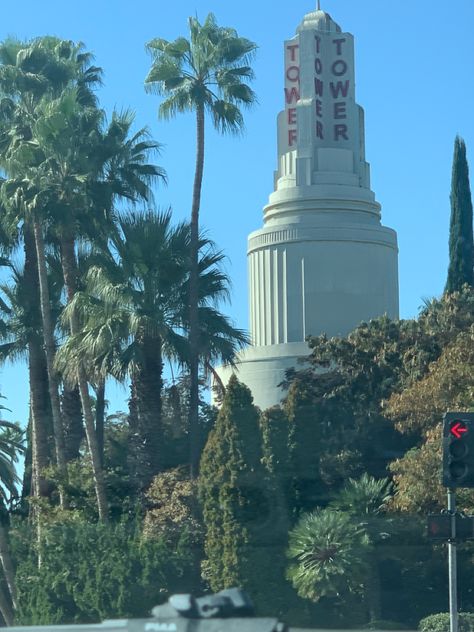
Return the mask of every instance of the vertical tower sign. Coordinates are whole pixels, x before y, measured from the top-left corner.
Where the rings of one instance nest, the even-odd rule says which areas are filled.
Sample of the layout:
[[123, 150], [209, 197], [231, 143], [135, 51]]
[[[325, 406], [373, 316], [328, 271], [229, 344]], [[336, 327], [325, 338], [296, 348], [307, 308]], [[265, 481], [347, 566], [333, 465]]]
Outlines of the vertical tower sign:
[[[312, 68], [313, 80], [311, 84], [313, 91], [312, 97], [313, 105], [313, 134], [318, 140], [333, 142], [336, 147], [345, 141], [349, 141], [349, 129], [348, 122], [350, 106], [348, 99], [354, 104], [354, 82], [352, 70], [353, 66], [353, 38], [332, 36], [321, 33], [313, 36], [313, 54], [305, 60], [305, 66]], [[300, 100], [301, 92], [300, 44], [294, 39], [285, 42], [285, 109], [287, 128], [287, 144], [289, 149], [298, 143], [298, 135], [297, 105]], [[309, 68], [305, 68], [306, 74]]]
[[285, 95], [285, 115], [287, 132], [288, 146], [290, 148], [297, 143], [297, 104], [300, 99], [300, 77], [299, 54], [299, 45], [291, 41], [285, 43], [285, 85], [284, 89]]

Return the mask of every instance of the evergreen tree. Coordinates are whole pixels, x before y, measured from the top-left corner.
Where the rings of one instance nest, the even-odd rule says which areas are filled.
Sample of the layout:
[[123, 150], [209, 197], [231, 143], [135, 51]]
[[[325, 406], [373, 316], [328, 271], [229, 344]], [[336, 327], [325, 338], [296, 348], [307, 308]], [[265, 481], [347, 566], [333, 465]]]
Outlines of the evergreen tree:
[[275, 541], [275, 526], [278, 516], [271, 484], [262, 464], [262, 442], [260, 430], [258, 409], [253, 405], [250, 390], [232, 375], [215, 426], [210, 433], [201, 461], [199, 485], [199, 494], [202, 506], [205, 529], [205, 552], [208, 558], [204, 563], [204, 572], [212, 590], [216, 591], [236, 585], [242, 586], [249, 592], [259, 613], [269, 615], [275, 607], [275, 599], [280, 589], [274, 584], [277, 580], [275, 553], [279, 548], [283, 551], [282, 544]]
[[449, 261], [448, 276], [445, 291], [449, 293], [460, 290], [464, 284], [474, 286], [474, 274], [473, 211], [469, 179], [469, 172], [466, 154], [466, 148], [463, 139], [457, 136], [455, 140], [452, 175], [451, 196], [450, 194], [451, 206], [450, 233], [449, 242]]
[[274, 502], [279, 504], [279, 512], [283, 527], [286, 545], [287, 536], [289, 527], [293, 520], [295, 511], [294, 474], [289, 443], [291, 436], [292, 427], [285, 412], [277, 405], [263, 412], [260, 417], [260, 426], [262, 434], [262, 444], [263, 456], [262, 461], [273, 489]]
[[249, 497], [252, 487], [256, 492], [261, 481], [260, 469], [261, 443], [259, 436], [258, 413], [252, 402], [250, 390], [232, 376], [229, 382], [226, 394], [214, 428], [210, 434], [201, 459], [201, 474], [199, 482], [199, 493], [202, 504], [204, 521], [206, 530], [205, 543], [205, 551], [207, 555], [208, 577], [212, 589], [217, 590], [246, 583], [245, 560], [245, 550], [249, 542], [249, 524], [251, 520], [252, 504]]

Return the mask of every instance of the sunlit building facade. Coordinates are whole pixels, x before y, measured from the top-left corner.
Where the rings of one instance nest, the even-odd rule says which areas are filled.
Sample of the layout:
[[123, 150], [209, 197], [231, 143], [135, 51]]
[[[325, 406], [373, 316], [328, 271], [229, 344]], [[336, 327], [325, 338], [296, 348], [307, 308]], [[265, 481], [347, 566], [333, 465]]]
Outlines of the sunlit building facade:
[[[370, 169], [365, 156], [364, 113], [355, 98], [354, 37], [343, 31], [326, 12], [318, 10], [305, 16], [294, 37], [284, 43], [284, 108], [277, 119], [278, 153], [273, 190], [263, 213], [263, 227], [248, 236], [249, 297], [251, 346], [239, 355], [237, 377], [251, 389], [256, 404], [263, 408], [279, 403], [284, 393], [278, 386], [284, 378], [285, 370], [296, 365], [299, 358], [310, 354], [305, 339], [309, 335], [345, 336], [361, 322], [386, 314], [392, 318], [398, 318], [398, 251], [396, 231], [381, 225], [381, 208], [370, 185]], [[218, 372], [225, 384], [232, 372], [229, 368], [221, 367]]]

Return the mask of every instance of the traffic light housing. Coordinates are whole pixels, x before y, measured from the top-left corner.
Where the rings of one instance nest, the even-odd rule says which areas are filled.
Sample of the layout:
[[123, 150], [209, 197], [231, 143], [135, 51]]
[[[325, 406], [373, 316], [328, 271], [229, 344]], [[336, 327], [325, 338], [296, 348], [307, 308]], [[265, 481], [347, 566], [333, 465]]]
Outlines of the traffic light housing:
[[443, 485], [449, 488], [474, 488], [474, 413], [463, 413], [449, 412], [444, 415], [443, 430], [443, 464], [442, 481]]
[[[427, 517], [427, 534], [429, 539], [445, 541], [452, 539], [452, 516], [448, 513], [440, 513], [438, 514], [429, 514]], [[468, 516], [458, 513], [455, 517], [456, 540], [461, 541], [470, 539], [474, 539], [474, 516]]]
[[435, 540], [447, 540], [451, 538], [451, 516], [448, 514], [429, 514], [427, 517], [427, 533], [429, 538]]

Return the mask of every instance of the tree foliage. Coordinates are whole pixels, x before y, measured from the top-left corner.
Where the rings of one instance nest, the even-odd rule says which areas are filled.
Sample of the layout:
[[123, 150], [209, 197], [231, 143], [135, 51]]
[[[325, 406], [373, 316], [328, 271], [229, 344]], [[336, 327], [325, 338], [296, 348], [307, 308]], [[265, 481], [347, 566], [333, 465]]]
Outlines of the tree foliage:
[[251, 533], [261, 513], [265, 513], [269, 499], [265, 498], [262, 488], [261, 444], [259, 440], [258, 412], [253, 404], [249, 389], [238, 382], [237, 377], [231, 376], [224, 400], [213, 429], [210, 434], [201, 459], [199, 486], [199, 494], [203, 509], [203, 516], [206, 529], [205, 550], [207, 557], [207, 573], [211, 588], [217, 590], [237, 585], [248, 585], [250, 568], [249, 549]]
[[361, 593], [363, 578], [368, 569], [366, 556], [369, 543], [367, 536], [363, 528], [352, 521], [350, 515], [329, 509], [318, 509], [312, 513], [304, 515], [290, 534], [288, 555], [291, 561], [287, 574], [301, 597], [315, 601], [328, 596], [342, 597], [349, 592]]
[[474, 286], [474, 250], [473, 227], [473, 212], [469, 176], [469, 170], [466, 155], [466, 147], [463, 139], [457, 136], [455, 140], [452, 173], [451, 193], [450, 197], [451, 207], [449, 242], [449, 264], [445, 292], [461, 291], [463, 285], [467, 284], [472, 287]]
[[51, 625], [60, 623], [99, 622], [105, 618], [142, 617], [155, 605], [164, 601], [170, 593], [182, 591], [181, 579], [190, 569], [187, 535], [183, 533], [174, 547], [170, 547], [162, 540], [144, 540], [141, 535], [141, 523], [138, 519], [131, 522], [105, 525], [87, 522], [78, 515], [71, 514], [68, 518], [55, 520], [52, 524], [44, 525], [44, 537], [41, 543], [41, 567], [38, 568], [33, 534], [29, 525], [19, 525], [13, 532], [13, 548], [16, 554], [19, 603], [17, 622], [21, 625]]

